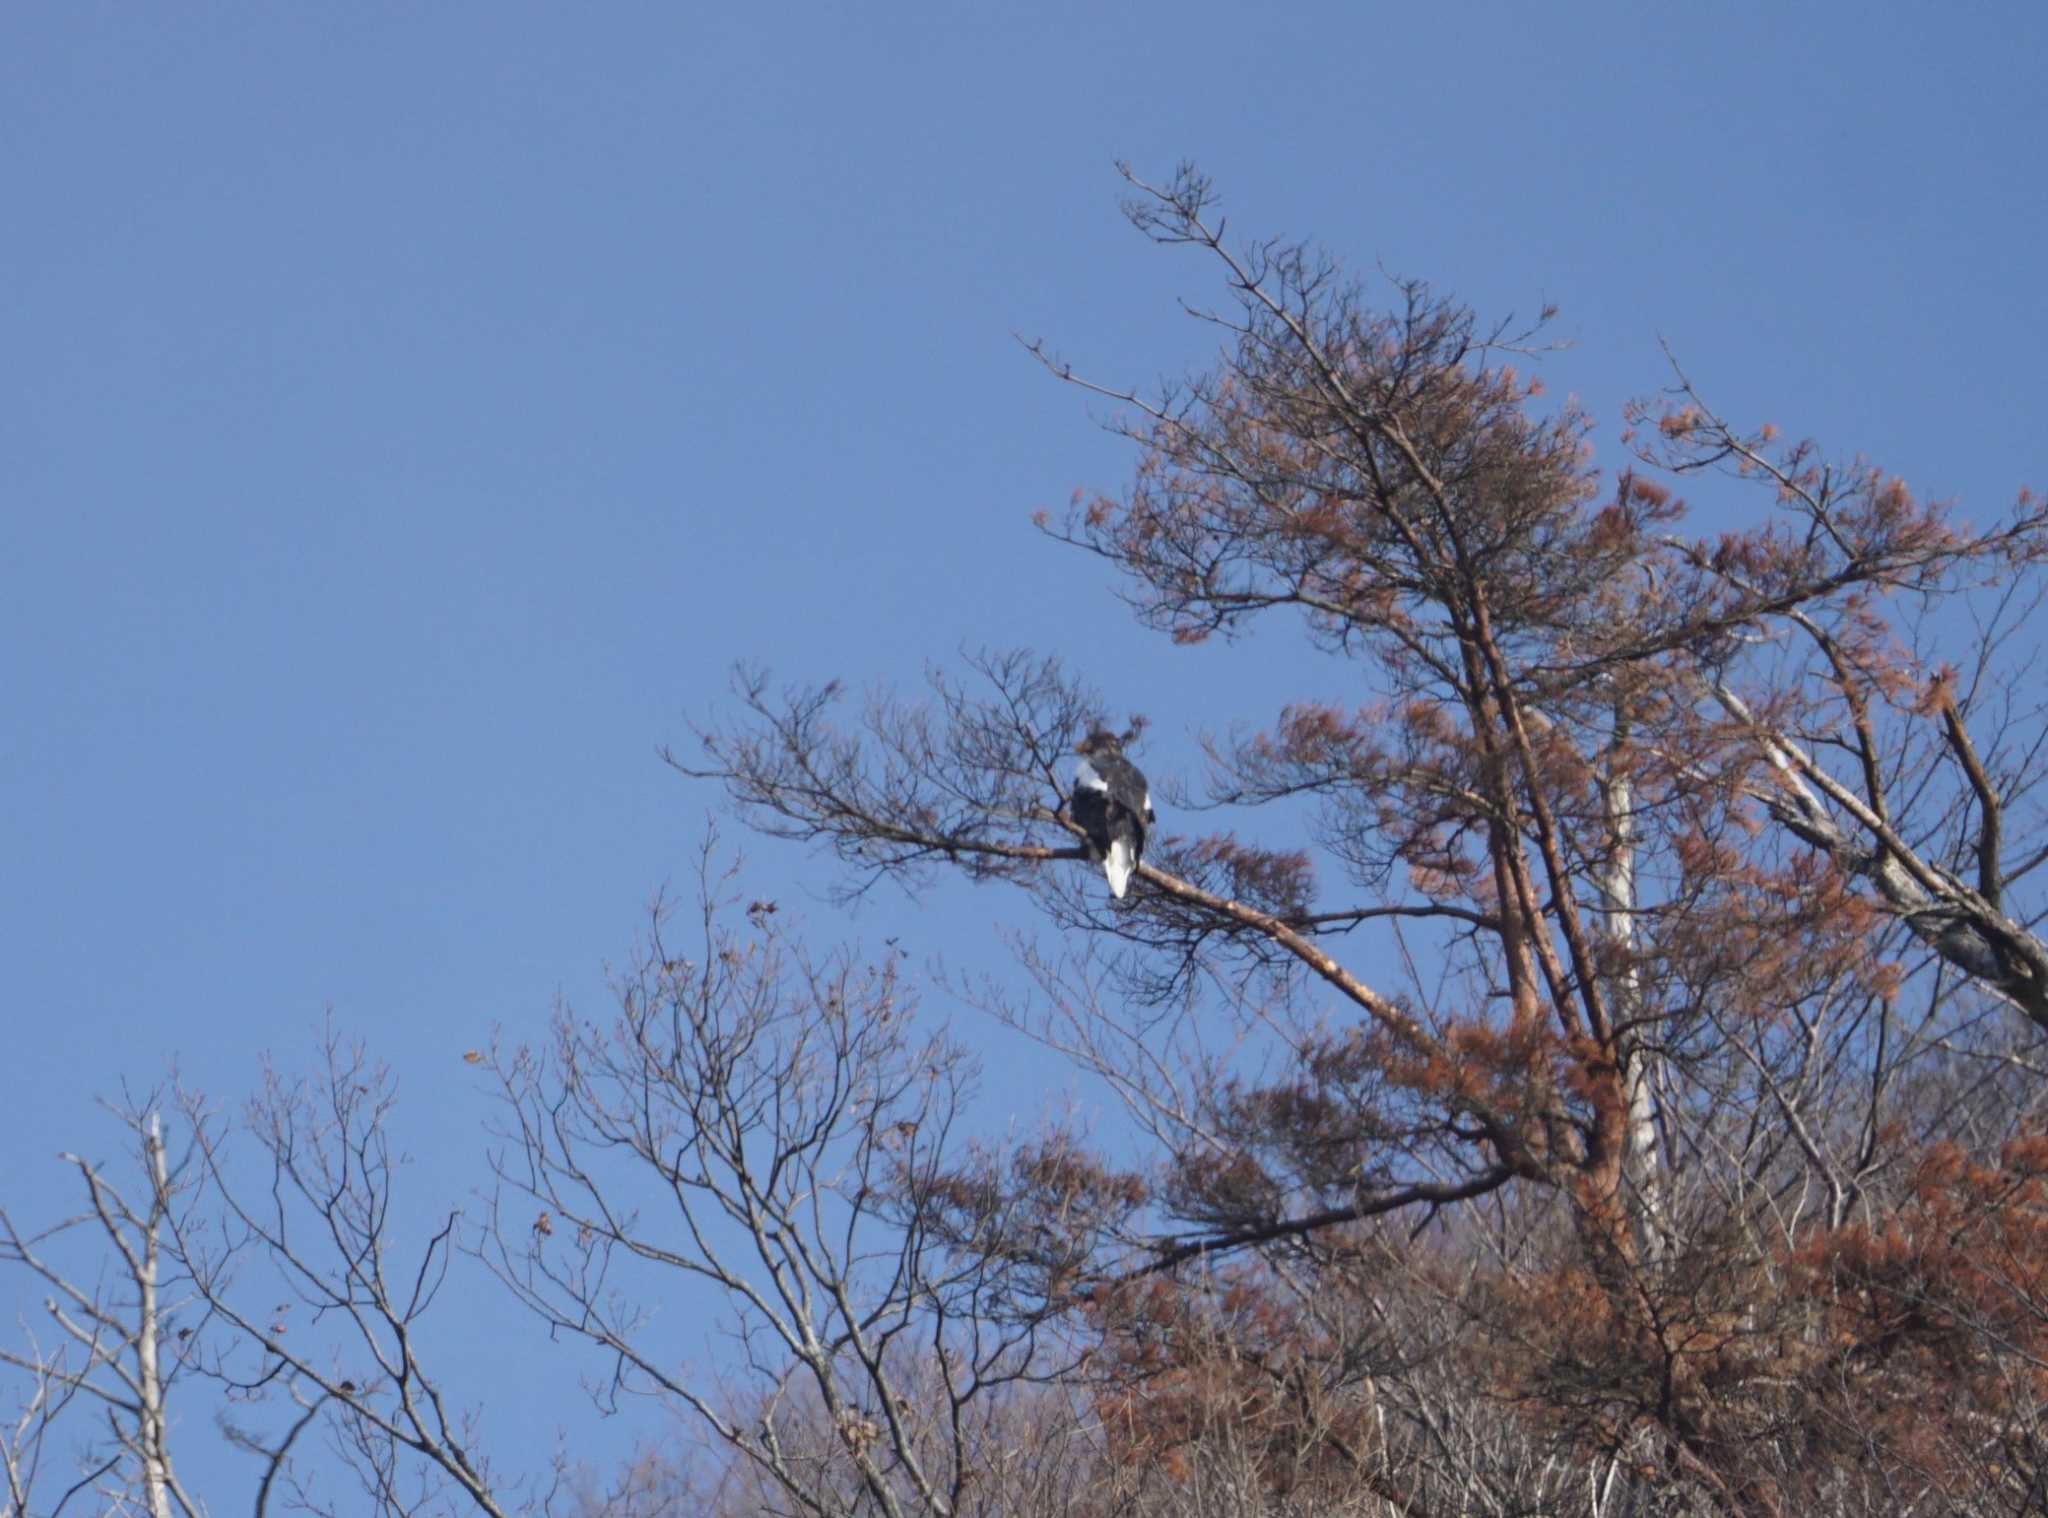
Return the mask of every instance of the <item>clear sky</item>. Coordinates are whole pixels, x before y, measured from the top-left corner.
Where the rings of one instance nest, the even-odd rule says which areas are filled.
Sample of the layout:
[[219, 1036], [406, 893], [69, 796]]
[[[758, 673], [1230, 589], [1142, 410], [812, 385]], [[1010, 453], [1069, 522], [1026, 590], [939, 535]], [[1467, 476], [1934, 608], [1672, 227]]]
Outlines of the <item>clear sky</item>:
[[[1357, 266], [1426, 277], [1490, 315], [1561, 307], [1551, 384], [1592, 406], [1611, 459], [1621, 402], [1665, 383], [1660, 336], [1722, 410], [1873, 458], [1985, 515], [2048, 475], [2042, 434], [2047, 14], [2037, 5], [1085, 4], [80, 4], [0, 15], [0, 949], [0, 1186], [24, 1215], [60, 1207], [57, 1147], [112, 1148], [90, 1097], [182, 1064], [225, 1098], [250, 1088], [262, 1050], [300, 1060], [327, 1009], [400, 1070], [429, 1200], [471, 1184], [479, 1105], [458, 1055], [491, 1029], [537, 1030], [558, 994], [593, 1013], [653, 891], [683, 873], [714, 797], [659, 764], [746, 656], [793, 678], [906, 681], [963, 646], [1029, 644], [1084, 666], [1120, 707], [1149, 714], [1148, 769], [1189, 769], [1193, 732], [1342, 690], [1340, 669], [1168, 646], [1132, 625], [1099, 566], [1034, 534], [1031, 511], [1120, 481], [1129, 457], [1013, 340], [1040, 335], [1091, 374], [1141, 384], [1201, 362], [1212, 341], [1175, 307], [1218, 290], [1196, 259], [1150, 248], [1118, 218], [1115, 158], [1159, 178], [1190, 157], [1216, 178], [1237, 231], [1314, 238]], [[973, 956], [1005, 902], [956, 888], [919, 919], [886, 902], [852, 929]], [[822, 864], [764, 843], [751, 848], [763, 892], [800, 904]], [[551, 1427], [577, 1413], [571, 1397], [490, 1404], [502, 1427]], [[991, 1090], [991, 1111], [1036, 1111], [1037, 1086]], [[494, 1352], [547, 1354], [501, 1323]], [[822, 904], [801, 907], [821, 938], [843, 930]]]

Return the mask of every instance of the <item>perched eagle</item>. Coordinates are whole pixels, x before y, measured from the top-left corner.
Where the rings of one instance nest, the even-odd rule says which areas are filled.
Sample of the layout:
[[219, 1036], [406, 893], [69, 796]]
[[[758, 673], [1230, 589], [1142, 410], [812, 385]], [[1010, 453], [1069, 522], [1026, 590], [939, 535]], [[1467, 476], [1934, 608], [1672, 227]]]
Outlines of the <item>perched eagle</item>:
[[1141, 858], [1148, 825], [1156, 820], [1145, 776], [1123, 755], [1121, 738], [1096, 730], [1077, 745], [1078, 756], [1072, 800], [1073, 819], [1084, 829], [1090, 854], [1102, 863], [1112, 895], [1119, 900], [1126, 896], [1130, 878]]

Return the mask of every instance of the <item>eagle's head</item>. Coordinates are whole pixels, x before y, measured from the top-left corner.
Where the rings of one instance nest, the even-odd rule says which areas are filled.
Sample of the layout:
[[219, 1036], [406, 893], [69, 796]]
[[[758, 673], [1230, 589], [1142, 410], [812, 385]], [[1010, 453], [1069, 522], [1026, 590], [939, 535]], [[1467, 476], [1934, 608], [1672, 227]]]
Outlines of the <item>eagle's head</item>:
[[1099, 719], [1091, 721], [1090, 732], [1076, 746], [1075, 751], [1085, 757], [1091, 754], [1108, 755], [1121, 755], [1125, 747], [1138, 739], [1150, 724], [1144, 715], [1133, 715], [1126, 730], [1119, 735], [1111, 732], [1101, 725]]

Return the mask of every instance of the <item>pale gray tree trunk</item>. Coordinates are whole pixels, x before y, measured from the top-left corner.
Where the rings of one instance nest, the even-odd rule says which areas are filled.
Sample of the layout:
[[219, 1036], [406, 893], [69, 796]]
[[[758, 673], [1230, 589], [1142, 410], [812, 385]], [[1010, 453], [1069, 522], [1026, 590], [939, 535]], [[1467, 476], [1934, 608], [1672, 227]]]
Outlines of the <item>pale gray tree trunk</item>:
[[144, 1146], [152, 1193], [135, 1276], [139, 1299], [139, 1320], [136, 1340], [139, 1416], [137, 1438], [147, 1502], [152, 1518], [170, 1518], [172, 1512], [159, 1352], [161, 1329], [158, 1286], [160, 1261], [159, 1228], [169, 1197], [169, 1180], [159, 1113], [152, 1111], [146, 1119]]
[[1603, 932], [1616, 951], [1618, 964], [1607, 988], [1624, 1057], [1628, 1108], [1628, 1154], [1626, 1172], [1633, 1191], [1639, 1241], [1646, 1260], [1654, 1261], [1662, 1254], [1667, 1230], [1667, 1181], [1659, 1153], [1655, 1116], [1655, 1055], [1643, 1039], [1641, 974], [1633, 958], [1636, 939], [1636, 826], [1633, 813], [1634, 793], [1625, 753], [1630, 723], [1625, 701], [1616, 706], [1614, 743], [1609, 750], [1600, 785], [1610, 854], [1600, 878]]

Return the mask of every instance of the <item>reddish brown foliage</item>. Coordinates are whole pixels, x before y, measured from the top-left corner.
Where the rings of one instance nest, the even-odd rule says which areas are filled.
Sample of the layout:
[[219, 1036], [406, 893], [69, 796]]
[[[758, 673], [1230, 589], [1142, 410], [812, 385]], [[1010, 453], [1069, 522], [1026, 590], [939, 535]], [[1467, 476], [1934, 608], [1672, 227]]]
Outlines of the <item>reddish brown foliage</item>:
[[[2028, 794], [2048, 763], [1998, 644], [2048, 551], [2048, 513], [2023, 496], [2012, 515], [1981, 531], [1865, 462], [1726, 422], [1683, 379], [1665, 400], [1633, 409], [1635, 466], [1604, 480], [1573, 406], [1532, 405], [1536, 389], [1515, 367], [1541, 334], [1485, 325], [1418, 281], [1355, 285], [1298, 246], [1226, 247], [1197, 176], [1142, 193], [1134, 216], [1159, 241], [1203, 249], [1221, 262], [1235, 305], [1216, 317], [1229, 336], [1216, 370], [1150, 400], [1132, 392], [1124, 429], [1138, 446], [1130, 485], [1079, 498], [1048, 530], [1116, 568], [1142, 619], [1176, 640], [1232, 634], [1289, 613], [1331, 663], [1301, 665], [1264, 730], [1209, 742], [1213, 805], [1247, 810], [1202, 837], [1160, 837], [1123, 910], [1077, 898], [1056, 872], [1079, 853], [1050, 757], [1101, 707], [1050, 668], [999, 661], [975, 706], [940, 686], [946, 726], [883, 708], [855, 740], [821, 740], [821, 698], [750, 694], [766, 730], [710, 740], [716, 773], [771, 827], [826, 839], [871, 872], [923, 878], [938, 860], [1020, 882], [1063, 928], [1107, 947], [1066, 970], [1035, 963], [1052, 1037], [1125, 1091], [1163, 1140], [1152, 1186], [1060, 1155], [983, 1168], [950, 1203], [1005, 1258], [1051, 1259], [1045, 1237], [1084, 1223], [1054, 1274], [1094, 1274], [1133, 1459], [1229, 1424], [1275, 1489], [1316, 1467], [1308, 1427], [1368, 1462], [1396, 1445], [1320, 1405], [1289, 1404], [1295, 1371], [1357, 1354], [1328, 1303], [1366, 1301], [1412, 1328], [1423, 1300], [1457, 1316], [1456, 1347], [1418, 1332], [1400, 1385], [1455, 1359], [1472, 1396], [1511, 1411], [1526, 1450], [1608, 1461], [1671, 1501], [1742, 1513], [1958, 1492], [1971, 1458], [2010, 1497], [2029, 1435], [1993, 1396], [2036, 1403], [2035, 1141], [2020, 1030], [2048, 1029], [2048, 944], [2008, 903], [2044, 850]], [[1349, 1231], [1392, 1217], [1455, 1230], [1454, 1270], [1398, 1253], [1412, 1293], [1408, 1319], [1348, 1271]], [[1177, 1067], [1152, 1034], [1210, 987], [1271, 1036], [1262, 1064]], [[1759, 487], [1756, 514], [1694, 527], [1671, 481], [1689, 474]], [[1255, 1256], [1276, 1272], [1181, 1295], [1160, 1278], [1231, 1256]], [[1537, 1480], [1500, 1446], [1472, 1454], [1472, 1482]], [[1926, 633], [1944, 605], [1983, 615], [1964, 651]], [[1913, 1426], [1908, 1413], [1952, 1380], [1968, 1416]]]

